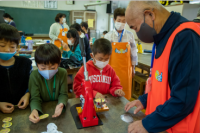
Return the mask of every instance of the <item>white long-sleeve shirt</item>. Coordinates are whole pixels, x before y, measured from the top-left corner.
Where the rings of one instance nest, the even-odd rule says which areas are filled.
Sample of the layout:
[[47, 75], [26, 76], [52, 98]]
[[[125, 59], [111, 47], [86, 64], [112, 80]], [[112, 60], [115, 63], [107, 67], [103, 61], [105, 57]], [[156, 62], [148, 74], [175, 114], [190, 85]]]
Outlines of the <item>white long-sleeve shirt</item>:
[[[121, 41], [122, 42], [129, 42], [131, 47], [131, 55], [130, 55], [131, 57], [132, 65], [135, 65], [133, 66], [137, 65], [138, 62], [137, 49], [133, 33], [124, 29], [123, 35]], [[105, 38], [112, 42], [118, 42], [120, 38], [121, 34], [122, 33], [118, 33], [115, 28], [114, 30], [113, 28], [113, 30], [107, 33], [104, 38]]]
[[[58, 35], [60, 34], [60, 29], [62, 29], [62, 28], [61, 24], [56, 22], [57, 23], [53, 23], [50, 28], [49, 35], [49, 36], [53, 41], [54, 44], [54, 41], [58, 39]], [[63, 25], [65, 29], [66, 27], [69, 31], [69, 26], [65, 23]]]

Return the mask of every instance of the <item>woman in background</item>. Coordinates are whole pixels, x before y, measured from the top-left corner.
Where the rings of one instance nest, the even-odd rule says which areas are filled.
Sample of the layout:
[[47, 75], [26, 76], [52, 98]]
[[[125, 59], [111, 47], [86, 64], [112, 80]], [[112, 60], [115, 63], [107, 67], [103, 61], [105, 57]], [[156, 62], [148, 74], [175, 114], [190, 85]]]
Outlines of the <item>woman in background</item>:
[[16, 25], [15, 22], [14, 22], [12, 17], [7, 13], [6, 13], [3, 15], [4, 21], [10, 25], [14, 26], [16, 29]]
[[79, 25], [81, 25], [81, 29], [84, 31], [85, 35], [89, 41], [90, 39], [90, 29], [88, 29], [88, 25], [87, 22], [83, 22]]
[[55, 23], [52, 24], [50, 28], [49, 35], [49, 37], [53, 40], [53, 44], [55, 44], [59, 49], [61, 48], [61, 44], [65, 45], [66, 43], [67, 45], [67, 38], [66, 34], [69, 29], [69, 27], [66, 23], [66, 18], [65, 16], [67, 15], [60, 13], [58, 13], [55, 18]]

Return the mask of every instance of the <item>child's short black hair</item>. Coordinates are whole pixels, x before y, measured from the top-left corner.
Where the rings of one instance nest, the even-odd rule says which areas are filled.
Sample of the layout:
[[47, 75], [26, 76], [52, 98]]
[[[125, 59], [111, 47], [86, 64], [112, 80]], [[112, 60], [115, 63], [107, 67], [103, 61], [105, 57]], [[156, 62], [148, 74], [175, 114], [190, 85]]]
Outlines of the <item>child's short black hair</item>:
[[107, 34], [109, 32], [107, 31], [103, 31], [103, 34]]
[[92, 47], [92, 51], [95, 56], [97, 53], [103, 53], [105, 55], [111, 55], [112, 51], [112, 49], [111, 42], [109, 40], [102, 38], [98, 39], [94, 42], [94, 43]]
[[7, 13], [6, 13], [2, 16], [5, 18], [9, 18], [13, 20], [13, 18]]
[[115, 9], [114, 14], [114, 18], [116, 21], [117, 17], [118, 16], [125, 16], [125, 8], [117, 8], [118, 9]]
[[18, 31], [14, 26], [6, 24], [7, 23], [1, 23], [0, 26], [0, 40], [3, 40], [16, 43], [18, 46], [18, 43], [19, 45], [20, 35]]
[[60, 20], [59, 19], [63, 17], [65, 17], [65, 15], [61, 13], [58, 13], [55, 18], [55, 22], [60, 22]]
[[80, 25], [80, 26], [85, 27], [86, 31], [88, 29], [88, 25], [87, 22], [82, 22]]
[[60, 64], [61, 58], [61, 52], [58, 47], [53, 44], [43, 44], [41, 45], [36, 49], [35, 54], [35, 62], [38, 64], [54, 64], [52, 65], [56, 64]]
[[77, 23], [75, 23], [71, 25], [70, 28], [70, 29], [73, 28], [80, 32], [81, 30], [82, 32], [81, 26]]

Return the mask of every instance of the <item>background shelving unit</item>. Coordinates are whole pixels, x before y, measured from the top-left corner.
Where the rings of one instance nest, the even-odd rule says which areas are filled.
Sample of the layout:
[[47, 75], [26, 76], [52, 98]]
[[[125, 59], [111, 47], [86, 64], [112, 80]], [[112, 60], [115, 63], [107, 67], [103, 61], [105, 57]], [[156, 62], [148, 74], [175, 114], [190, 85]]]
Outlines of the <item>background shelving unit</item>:
[[96, 30], [96, 25], [97, 15], [96, 11], [87, 11], [81, 10], [77, 11], [79, 10], [73, 10], [75, 11], [71, 11], [70, 14], [71, 18], [70, 16], [70, 25], [76, 23], [76, 19], [82, 19], [82, 22], [88, 22], [88, 19], [93, 19], [94, 20], [93, 23], [93, 27], [89, 27], [90, 30]]

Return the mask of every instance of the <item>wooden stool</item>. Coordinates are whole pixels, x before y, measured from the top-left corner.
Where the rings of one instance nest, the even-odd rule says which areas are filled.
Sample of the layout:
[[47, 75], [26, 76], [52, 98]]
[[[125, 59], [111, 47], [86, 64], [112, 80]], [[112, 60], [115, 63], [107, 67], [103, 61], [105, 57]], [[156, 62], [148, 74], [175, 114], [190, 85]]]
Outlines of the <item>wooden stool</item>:
[[[139, 96], [144, 94], [145, 87], [146, 81], [148, 77], [148, 76], [145, 75], [136, 71], [135, 75], [133, 79], [132, 95], [132, 97], [138, 99]], [[139, 84], [139, 87], [136, 85]]]
[[[141, 65], [140, 63], [135, 67], [141, 69], [141, 73], [147, 76], [151, 75], [150, 74], [150, 68], [144, 65]], [[147, 73], [144, 73], [145, 70]]]

